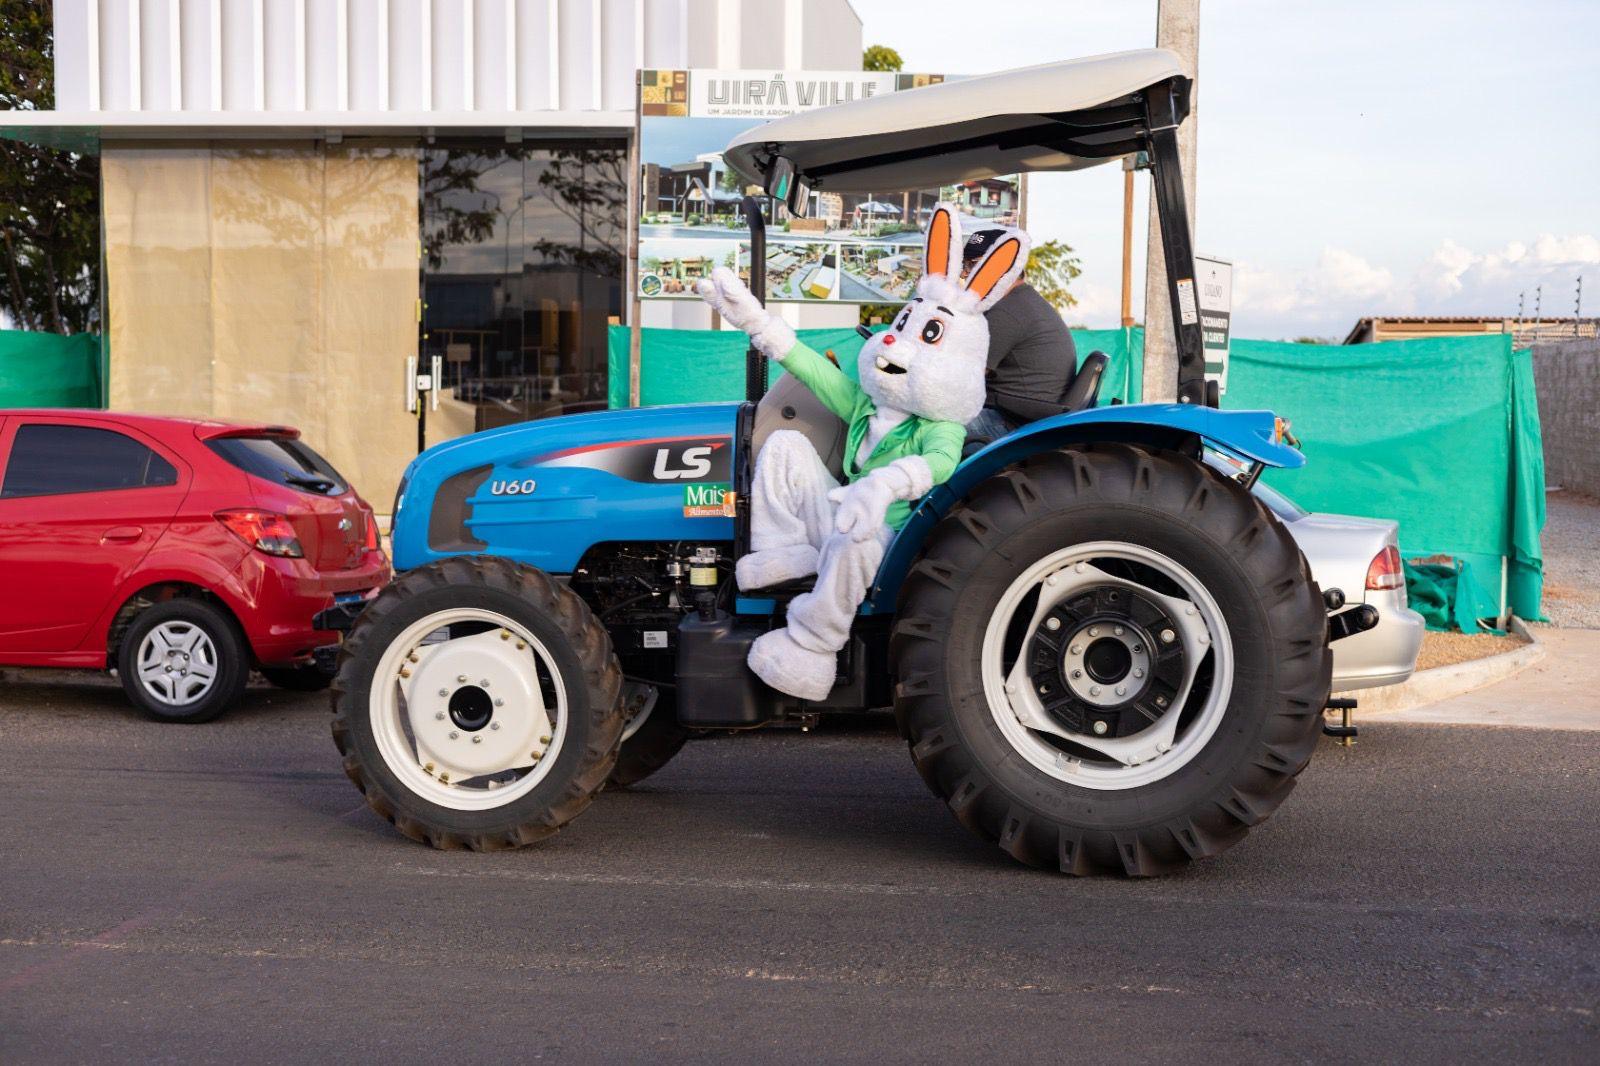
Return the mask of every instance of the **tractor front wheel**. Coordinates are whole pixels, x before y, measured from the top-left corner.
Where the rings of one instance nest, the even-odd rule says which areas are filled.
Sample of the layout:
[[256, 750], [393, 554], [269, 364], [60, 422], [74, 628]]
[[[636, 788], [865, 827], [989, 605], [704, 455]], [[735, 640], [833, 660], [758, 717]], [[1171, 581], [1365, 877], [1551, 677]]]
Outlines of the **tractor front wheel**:
[[937, 526], [902, 589], [891, 645], [898, 719], [921, 775], [963, 823], [1023, 862], [1075, 873], [1156, 874], [1226, 849], [1281, 804], [1316, 744], [1332, 670], [1320, 594], [1291, 535], [1244, 488], [1185, 456], [1118, 445], [1095, 445], [1037, 455], [987, 480]]
[[390, 585], [361, 615], [344, 644], [333, 689], [333, 734], [349, 775], [375, 810], [410, 838], [440, 848], [496, 849], [526, 845], [553, 834], [588, 806], [613, 769], [624, 722], [618, 696], [622, 675], [607, 634], [580, 598], [537, 569], [494, 557], [457, 557], [412, 570]]

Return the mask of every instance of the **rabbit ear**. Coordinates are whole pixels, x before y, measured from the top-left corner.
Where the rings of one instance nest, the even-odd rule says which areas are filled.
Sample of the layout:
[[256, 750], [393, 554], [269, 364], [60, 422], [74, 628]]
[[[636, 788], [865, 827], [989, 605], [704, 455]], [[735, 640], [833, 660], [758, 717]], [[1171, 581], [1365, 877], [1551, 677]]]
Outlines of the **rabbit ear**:
[[966, 284], [967, 290], [978, 298], [978, 310], [984, 313], [1006, 295], [1025, 269], [1030, 249], [1029, 237], [1021, 231], [1014, 231], [996, 242], [984, 256], [970, 274]]
[[952, 205], [940, 202], [935, 208], [927, 230], [925, 241], [925, 276], [943, 276], [954, 284], [959, 284], [961, 267], [961, 235], [956, 211]]

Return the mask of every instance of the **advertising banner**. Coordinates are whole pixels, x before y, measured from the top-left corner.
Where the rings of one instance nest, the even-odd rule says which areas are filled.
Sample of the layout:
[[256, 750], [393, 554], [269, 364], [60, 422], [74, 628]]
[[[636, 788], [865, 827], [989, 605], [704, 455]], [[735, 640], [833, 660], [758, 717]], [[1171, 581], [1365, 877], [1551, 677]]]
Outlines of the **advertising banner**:
[[[763, 121], [802, 111], [942, 82], [943, 75], [860, 72], [705, 70], [642, 70], [640, 84], [638, 299], [694, 299], [694, 282], [720, 265], [735, 269], [748, 281], [751, 264], [748, 230], [739, 211], [743, 196], [762, 191], [741, 181], [723, 162], [720, 151], [738, 134]], [[766, 272], [768, 300], [784, 302], [837, 301], [860, 303], [898, 303], [911, 295], [922, 268], [921, 233], [934, 205], [942, 199], [955, 203], [964, 213], [999, 225], [1018, 226], [1022, 217], [1023, 182], [1016, 175], [935, 189], [857, 193], [812, 191], [806, 218], [794, 218], [782, 205], [768, 204]]]

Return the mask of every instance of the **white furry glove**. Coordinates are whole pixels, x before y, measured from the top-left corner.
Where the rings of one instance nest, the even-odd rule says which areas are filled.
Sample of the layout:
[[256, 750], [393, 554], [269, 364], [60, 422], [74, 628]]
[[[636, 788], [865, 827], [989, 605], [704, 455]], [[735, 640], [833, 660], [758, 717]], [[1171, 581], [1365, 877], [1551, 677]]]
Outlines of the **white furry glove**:
[[888, 509], [897, 500], [917, 500], [932, 487], [932, 473], [926, 461], [919, 456], [906, 456], [874, 471], [850, 485], [829, 492], [829, 499], [840, 505], [834, 519], [837, 531], [859, 542], [870, 539], [885, 522]]
[[714, 268], [710, 277], [700, 279], [695, 286], [696, 293], [733, 326], [746, 332], [758, 348], [771, 358], [781, 362], [793, 348], [797, 339], [794, 330], [780, 318], [767, 312], [733, 271], [725, 267]]

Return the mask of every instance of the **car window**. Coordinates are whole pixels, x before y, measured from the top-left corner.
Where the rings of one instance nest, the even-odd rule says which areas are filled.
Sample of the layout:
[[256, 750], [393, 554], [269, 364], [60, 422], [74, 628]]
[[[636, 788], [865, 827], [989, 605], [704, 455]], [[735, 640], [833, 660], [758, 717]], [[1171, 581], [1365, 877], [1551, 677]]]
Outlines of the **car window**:
[[0, 498], [69, 494], [176, 485], [178, 472], [167, 460], [142, 443], [119, 432], [85, 426], [50, 424], [24, 424], [17, 428], [0, 493]]
[[272, 482], [317, 495], [338, 495], [346, 492], [346, 485], [335, 469], [315, 451], [299, 440], [280, 437], [229, 437], [217, 438], [207, 442], [211, 449], [235, 467]]

